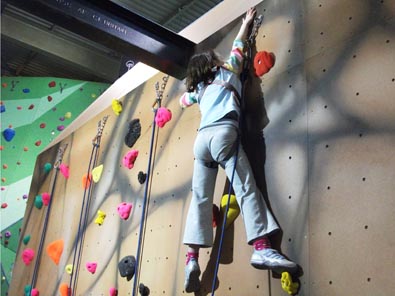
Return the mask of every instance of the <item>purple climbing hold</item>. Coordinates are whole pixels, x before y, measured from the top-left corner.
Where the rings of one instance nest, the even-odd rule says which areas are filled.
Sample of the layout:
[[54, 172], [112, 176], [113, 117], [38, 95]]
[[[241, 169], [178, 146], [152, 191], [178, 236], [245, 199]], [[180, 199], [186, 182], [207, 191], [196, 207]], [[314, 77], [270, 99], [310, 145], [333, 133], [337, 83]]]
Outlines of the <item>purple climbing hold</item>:
[[4, 236], [5, 234], [5, 238], [10, 238], [11, 236], [11, 232], [7, 230], [6, 232], [5, 230]]
[[58, 131], [63, 131], [65, 127], [64, 125], [59, 125], [57, 128]]

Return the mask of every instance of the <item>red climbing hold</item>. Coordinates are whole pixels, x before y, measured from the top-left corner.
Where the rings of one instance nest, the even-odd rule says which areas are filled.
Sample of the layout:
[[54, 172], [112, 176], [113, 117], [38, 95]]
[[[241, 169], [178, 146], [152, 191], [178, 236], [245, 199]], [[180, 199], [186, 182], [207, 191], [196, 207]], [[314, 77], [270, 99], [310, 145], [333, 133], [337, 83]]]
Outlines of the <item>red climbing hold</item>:
[[32, 104], [27, 108], [30, 110], [32, 110], [34, 108], [34, 104]]
[[56, 82], [55, 81], [51, 81], [51, 83], [50, 81], [48, 85], [51, 89], [51, 87], [55, 87], [56, 86]]
[[133, 168], [134, 167], [134, 163], [138, 155], [138, 151], [133, 149], [126, 154], [123, 159], [123, 165], [129, 169]]
[[39, 140], [35, 142], [35, 146], [40, 146], [42, 142], [40, 141], [42, 140]]
[[53, 98], [50, 96], [47, 97], [48, 102], [51, 102]]
[[96, 262], [87, 262], [86, 265], [87, 270], [91, 273], [94, 274], [96, 272], [97, 264]]
[[45, 128], [46, 126], [46, 124], [45, 123], [41, 123], [40, 126], [40, 128]]
[[25, 265], [29, 265], [32, 261], [34, 258], [35, 253], [33, 249], [25, 249], [22, 253], [22, 259]]
[[2, 203], [1, 206], [1, 208], [7, 208], [8, 206], [8, 204], [6, 203]]

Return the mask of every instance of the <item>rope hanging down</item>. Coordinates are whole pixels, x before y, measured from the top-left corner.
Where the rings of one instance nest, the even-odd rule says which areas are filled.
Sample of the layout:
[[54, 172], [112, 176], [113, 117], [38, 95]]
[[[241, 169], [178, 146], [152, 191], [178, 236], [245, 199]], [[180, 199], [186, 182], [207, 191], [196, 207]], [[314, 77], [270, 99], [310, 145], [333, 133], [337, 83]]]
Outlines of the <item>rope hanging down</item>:
[[138, 291], [138, 284], [140, 276], [141, 266], [140, 264], [143, 252], [143, 247], [145, 235], [146, 219], [147, 221], [151, 181], [152, 175], [151, 171], [154, 161], [153, 157], [155, 153], [154, 152], [154, 145], [156, 148], [155, 140], [155, 136], [156, 126], [155, 119], [157, 112], [157, 110], [161, 107], [161, 103], [163, 98], [163, 93], [166, 87], [169, 77], [168, 75], [162, 78], [163, 82], [160, 86], [158, 81], [155, 85], [156, 94], [156, 98], [152, 106], [152, 109], [154, 113], [154, 119], [152, 123], [152, 129], [150, 145], [148, 165], [147, 168], [147, 178], [145, 184], [145, 188], [143, 200], [142, 212], [140, 222], [140, 226], [135, 267], [135, 271], [133, 287], [132, 294], [133, 296], [137, 295]]
[[[78, 277], [81, 261], [83, 244], [88, 221], [91, 197], [92, 197], [92, 182], [90, 182], [88, 188], [85, 188], [82, 202], [77, 235], [76, 239], [72, 265], [73, 267], [69, 285], [70, 289], [71, 289], [70, 296], [74, 295], [76, 290]], [[87, 170], [87, 176], [89, 176], [90, 172], [96, 166], [98, 157], [101, 138], [108, 116], [104, 116], [103, 119], [98, 122], [98, 130], [96, 135], [92, 141], [92, 145], [93, 145], [90, 158], [89, 163]]]
[[29, 296], [37, 281], [37, 276], [40, 258], [41, 258], [43, 248], [47, 230], [48, 226], [51, 207], [53, 200], [53, 196], [55, 188], [60, 165], [62, 161], [64, 153], [68, 145], [66, 144], [58, 148], [58, 150], [54, 166], [55, 174], [54, 174], [50, 184], [51, 184], [50, 188], [50, 194], [51, 198], [50, 198], [46, 214], [45, 215], [42, 232], [37, 253], [37, 258], [35, 262], [34, 269], [30, 286], [31, 287]]
[[[255, 40], [258, 33], [259, 28], [262, 23], [263, 17], [264, 16], [260, 15], [254, 19], [253, 26], [251, 30], [251, 33], [246, 43], [247, 49], [244, 60], [243, 66], [243, 70], [240, 77], [242, 83], [241, 100], [241, 111], [239, 121], [239, 127], [241, 131], [241, 125], [243, 120], [242, 116], [244, 107], [245, 89], [245, 83], [247, 79], [251, 64], [252, 56], [252, 48], [255, 44]], [[237, 162], [239, 151], [240, 143], [241, 139], [239, 134], [237, 141], [236, 152], [234, 158], [234, 165], [228, 189], [228, 198], [226, 206], [222, 225], [221, 230], [220, 240], [218, 250], [218, 254], [216, 260], [215, 269], [212, 282], [211, 295], [214, 296], [215, 294], [215, 290], [216, 280], [218, 272], [225, 231], [227, 217], [229, 209], [230, 201], [230, 196], [232, 192], [234, 178]]]

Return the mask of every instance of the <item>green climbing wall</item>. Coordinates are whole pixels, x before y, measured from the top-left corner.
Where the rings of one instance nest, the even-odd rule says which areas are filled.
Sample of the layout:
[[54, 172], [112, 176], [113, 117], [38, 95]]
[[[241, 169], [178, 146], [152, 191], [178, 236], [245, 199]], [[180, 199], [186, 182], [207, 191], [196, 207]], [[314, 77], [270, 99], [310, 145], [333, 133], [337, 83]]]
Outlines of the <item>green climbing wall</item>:
[[12, 269], [19, 240], [19, 232], [21, 227], [33, 171], [37, 155], [55, 138], [84, 110], [108, 88], [108, 84], [48, 77], [44, 78], [20, 77], [1, 77], [1, 144], [0, 148], [1, 162], [1, 235], [2, 296], [8, 290]]

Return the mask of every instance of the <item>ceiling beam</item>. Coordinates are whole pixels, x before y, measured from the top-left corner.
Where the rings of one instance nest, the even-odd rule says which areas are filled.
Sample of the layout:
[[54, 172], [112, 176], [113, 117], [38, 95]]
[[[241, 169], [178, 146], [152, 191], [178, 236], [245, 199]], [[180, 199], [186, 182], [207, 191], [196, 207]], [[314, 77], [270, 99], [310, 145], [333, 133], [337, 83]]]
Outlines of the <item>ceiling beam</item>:
[[98, 43], [123, 54], [131, 57], [159, 70], [177, 78], [182, 79], [185, 75], [186, 68], [190, 57], [193, 53], [195, 46], [193, 42], [154, 23], [108, 0], [95, 1], [91, 0], [7, 0], [7, 2], [21, 9]]
[[4, 37], [22, 44], [33, 50], [45, 55], [51, 55], [87, 72], [93, 73], [98, 77], [105, 79], [107, 81], [113, 81], [119, 77], [120, 61], [105, 55], [96, 50], [63, 38], [53, 32], [35, 26], [23, 20], [17, 19], [3, 12], [2, 19], [2, 28], [1, 33]]

